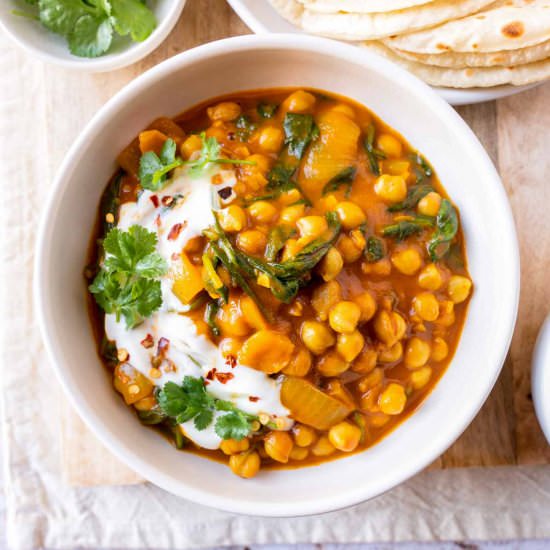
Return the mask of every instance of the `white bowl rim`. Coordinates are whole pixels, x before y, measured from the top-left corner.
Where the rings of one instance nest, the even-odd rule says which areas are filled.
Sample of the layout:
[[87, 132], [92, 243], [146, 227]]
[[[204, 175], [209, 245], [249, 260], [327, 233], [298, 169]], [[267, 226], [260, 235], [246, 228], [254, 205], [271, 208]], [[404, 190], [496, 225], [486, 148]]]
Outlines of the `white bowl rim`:
[[170, 9], [164, 18], [158, 22], [157, 26], [148, 38], [141, 42], [132, 44], [118, 54], [93, 58], [75, 57], [64, 59], [43, 50], [28, 42], [17, 33], [0, 17], [0, 27], [11, 40], [16, 45], [31, 55], [45, 62], [69, 69], [87, 72], [105, 72], [123, 68], [139, 61], [158, 47], [166, 38], [178, 21], [187, 0], [170, 0]]
[[[169, 492], [200, 504], [235, 513], [273, 517], [294, 517], [328, 512], [354, 505], [384, 493], [419, 472], [445, 451], [460, 435], [475, 417], [491, 391], [499, 375], [511, 341], [518, 310], [520, 282], [519, 248], [511, 208], [497, 172], [483, 147], [471, 129], [457, 113], [427, 85], [414, 76], [379, 56], [330, 39], [306, 35], [247, 35], [229, 38], [202, 45], [179, 54], [150, 69], [134, 80], [112, 97], [94, 116], [73, 144], [57, 172], [39, 227], [34, 269], [34, 295], [38, 322], [49, 359], [68, 398], [83, 420], [100, 441], [117, 457], [146, 479]], [[45, 276], [41, 266], [46, 260], [48, 252], [46, 248], [49, 238], [49, 221], [55, 210], [56, 196], [70, 185], [71, 180], [64, 177], [78, 152], [93, 134], [95, 125], [115, 114], [122, 105], [160, 78], [189, 64], [227, 52], [251, 51], [258, 47], [288, 50], [295, 49], [351, 59], [359, 65], [369, 65], [391, 79], [404, 81], [410, 91], [430, 101], [435, 115], [441, 117], [466, 139], [491, 178], [485, 183], [490, 186], [498, 205], [509, 222], [502, 230], [502, 238], [508, 240], [510, 259], [516, 268], [509, 275], [514, 294], [506, 310], [508, 332], [502, 338], [502, 349], [495, 354], [492, 376], [486, 378], [482, 393], [484, 398], [471, 402], [452, 418], [452, 426], [447, 429], [444, 436], [434, 434], [432, 445], [416, 453], [391, 481], [374, 482], [368, 487], [358, 487], [356, 491], [303, 503], [274, 504], [268, 501], [246, 502], [189, 487], [181, 480], [178, 486], [158, 468], [136, 457], [132, 450], [120, 442], [109, 429], [96, 419], [94, 410], [76, 397], [81, 393], [77, 386], [65, 378], [61, 357], [50, 338], [47, 317]]]

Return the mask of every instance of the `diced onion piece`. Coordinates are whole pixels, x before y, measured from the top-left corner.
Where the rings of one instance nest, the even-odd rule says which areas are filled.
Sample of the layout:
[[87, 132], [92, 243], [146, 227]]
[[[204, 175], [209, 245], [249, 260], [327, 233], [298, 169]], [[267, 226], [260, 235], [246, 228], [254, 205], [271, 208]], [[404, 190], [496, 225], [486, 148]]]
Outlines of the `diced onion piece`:
[[300, 423], [306, 424], [320, 430], [327, 430], [332, 426], [340, 422], [352, 412], [351, 408], [335, 398], [330, 396], [314, 386], [309, 382], [301, 378], [288, 377], [283, 381], [281, 389], [281, 400], [284, 406], [290, 410], [293, 418]]

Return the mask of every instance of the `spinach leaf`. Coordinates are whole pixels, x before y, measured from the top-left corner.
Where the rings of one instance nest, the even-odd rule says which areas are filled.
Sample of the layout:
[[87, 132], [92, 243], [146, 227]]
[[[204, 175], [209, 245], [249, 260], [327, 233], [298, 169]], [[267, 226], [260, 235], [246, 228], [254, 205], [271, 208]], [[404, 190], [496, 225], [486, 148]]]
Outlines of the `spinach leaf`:
[[425, 180], [430, 179], [433, 174], [433, 169], [429, 164], [424, 158], [424, 157], [417, 152], [409, 154], [410, 159], [414, 165], [414, 169], [416, 176], [416, 183], [419, 184]]
[[351, 192], [353, 180], [354, 180], [357, 170], [355, 166], [350, 166], [345, 168], [340, 172], [332, 178], [329, 181], [322, 189], [322, 194], [323, 196], [336, 191], [343, 185], [347, 186], [346, 187], [345, 195], [347, 199]]
[[313, 120], [313, 116], [308, 114], [286, 113], [283, 124], [285, 135], [285, 143], [288, 147], [288, 154], [297, 158], [301, 159], [309, 143], [318, 137], [319, 131]]
[[242, 141], [247, 141], [252, 133], [257, 129], [257, 124], [251, 121], [249, 117], [245, 115], [240, 115], [235, 122], [235, 125], [237, 129], [237, 137]]
[[424, 184], [411, 186], [408, 190], [406, 198], [401, 202], [392, 205], [388, 207], [388, 211], [395, 212], [405, 210], [409, 210], [414, 209], [420, 200], [428, 194], [434, 190], [432, 186]]
[[378, 149], [374, 147], [375, 133], [375, 127], [372, 122], [367, 129], [367, 134], [364, 142], [364, 146], [367, 156], [371, 173], [377, 176], [380, 176], [380, 169], [378, 160], [387, 158], [383, 152]]
[[448, 199], [443, 199], [436, 219], [436, 230], [428, 244], [428, 252], [433, 262], [439, 260], [446, 255], [449, 250], [451, 241], [454, 239], [458, 231], [458, 216], [454, 208]]
[[434, 220], [430, 218], [417, 217], [410, 220], [402, 220], [394, 224], [388, 225], [383, 228], [382, 233], [385, 236], [394, 238], [398, 241], [404, 240], [408, 237], [421, 232], [427, 228], [433, 227], [434, 223]]
[[220, 332], [219, 328], [216, 323], [216, 315], [220, 308], [220, 304], [218, 300], [213, 300], [207, 303], [204, 316], [205, 320], [211, 331], [214, 336], [219, 336]]
[[283, 225], [277, 226], [270, 231], [266, 248], [266, 259], [269, 261], [275, 261], [278, 254], [290, 237], [296, 234], [296, 230], [288, 226]]
[[258, 103], [257, 110], [258, 114], [261, 118], [268, 119], [273, 117], [277, 111], [278, 105], [274, 104], [266, 103]]
[[167, 417], [159, 407], [157, 406], [149, 410], [141, 411], [137, 412], [139, 420], [146, 425], [156, 425], [161, 423], [165, 421]]
[[376, 262], [382, 259], [385, 255], [385, 249], [383, 241], [377, 237], [371, 236], [367, 238], [366, 246], [364, 251], [364, 255], [367, 262], [372, 263]]

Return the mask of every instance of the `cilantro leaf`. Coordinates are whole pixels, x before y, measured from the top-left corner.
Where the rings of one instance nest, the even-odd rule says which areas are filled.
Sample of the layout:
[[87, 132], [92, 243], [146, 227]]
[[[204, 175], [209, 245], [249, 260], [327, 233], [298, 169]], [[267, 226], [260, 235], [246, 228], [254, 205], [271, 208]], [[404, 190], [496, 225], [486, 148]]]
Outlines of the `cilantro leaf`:
[[201, 431], [209, 427], [214, 419], [214, 411], [223, 411], [227, 413], [217, 417], [214, 427], [215, 431], [222, 439], [235, 439], [240, 440], [249, 435], [251, 431], [251, 422], [257, 418], [236, 408], [231, 402], [218, 399], [208, 393], [202, 377], [185, 376], [181, 385], [169, 381], [162, 389], [157, 392], [157, 401], [162, 412], [166, 415], [175, 419], [179, 424], [192, 419], [197, 430]]
[[215, 424], [215, 431], [218, 436], [225, 440], [228, 439], [234, 439], [239, 441], [248, 436], [251, 430], [249, 418], [241, 411], [237, 410], [234, 410], [222, 416], [218, 417]]
[[198, 158], [193, 160], [186, 161], [185, 164], [189, 167], [188, 172], [191, 177], [200, 177], [210, 164], [214, 163], [219, 164], [230, 164], [255, 165], [256, 161], [251, 161], [236, 159], [229, 159], [221, 157], [221, 146], [214, 136], [206, 137], [205, 132], [201, 132], [200, 135], [203, 145]]
[[127, 328], [134, 328], [162, 305], [161, 283], [158, 279], [167, 271], [167, 263], [155, 250], [157, 239], [155, 234], [138, 225], [133, 225], [125, 232], [117, 228], [112, 229], [103, 241], [103, 245], [106, 255], [103, 266], [89, 287], [97, 303], [106, 313], [115, 314], [118, 320], [122, 315], [125, 319]]
[[53, 32], [67, 37], [74, 29], [79, 18], [85, 15], [97, 15], [96, 11], [90, 6], [86, 4], [81, 0], [40, 0], [39, 4], [40, 12], [40, 20], [43, 25]]
[[123, 36], [130, 34], [133, 41], [140, 42], [148, 38], [155, 28], [157, 23], [154, 13], [144, 4], [138, 0], [110, 0], [112, 7], [112, 15], [116, 32]]
[[113, 32], [111, 21], [107, 16], [97, 16], [86, 14], [78, 18], [72, 30], [67, 36], [70, 53], [78, 56], [91, 58], [100, 56], [107, 52], [111, 45]]
[[183, 164], [183, 162], [180, 158], [176, 158], [176, 144], [174, 140], [170, 138], [165, 141], [159, 156], [154, 151], [148, 151], [141, 155], [138, 175], [141, 186], [145, 189], [156, 191], [162, 188], [167, 178], [167, 174], [175, 168]]

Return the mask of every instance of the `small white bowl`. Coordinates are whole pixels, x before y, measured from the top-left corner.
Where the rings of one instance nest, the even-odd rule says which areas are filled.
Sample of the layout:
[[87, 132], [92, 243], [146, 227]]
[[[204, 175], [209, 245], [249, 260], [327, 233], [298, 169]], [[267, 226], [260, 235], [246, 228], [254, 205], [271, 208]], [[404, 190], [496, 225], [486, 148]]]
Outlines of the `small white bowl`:
[[[506, 195], [490, 159], [470, 129], [454, 110], [418, 79], [383, 59], [342, 43], [311, 36], [267, 35], [238, 37], [207, 44], [173, 57], [137, 78], [116, 95], [94, 117], [69, 151], [57, 176], [39, 231], [34, 279], [38, 318], [48, 353], [61, 382], [76, 409], [98, 438], [125, 463], [155, 484], [189, 500], [238, 513], [269, 516], [294, 516], [330, 511], [369, 499], [399, 484], [432, 462], [460, 435], [479, 410], [495, 382], [507, 352], [516, 317], [519, 286], [519, 258], [515, 229]], [[248, 481], [234, 476], [226, 466], [189, 453], [175, 451], [160, 435], [142, 426], [116, 393], [97, 355], [86, 305], [86, 288], [82, 273], [101, 192], [115, 169], [117, 153], [152, 120], [161, 115], [173, 116], [200, 102], [232, 91], [300, 85], [339, 93], [365, 104], [427, 157], [460, 210], [475, 289], [457, 353], [444, 376], [421, 406], [393, 432], [369, 450], [317, 466], [291, 470], [267, 470]]]
[[37, 21], [26, 17], [14, 15], [11, 11], [16, 10], [32, 12], [32, 8], [22, 0], [5, 0], [0, 8], [0, 30], [4, 31], [16, 44], [32, 55], [46, 62], [62, 66], [66, 68], [89, 72], [101, 72], [115, 70], [129, 65], [136, 62], [146, 56], [161, 44], [176, 24], [187, 0], [156, 0], [151, 7], [157, 19], [157, 26], [149, 37], [142, 42], [132, 42], [129, 37], [114, 37], [112, 49], [104, 55], [96, 58], [85, 58], [72, 55], [65, 38], [50, 31]]
[[535, 409], [538, 420], [544, 434], [550, 445], [550, 315], [548, 315], [540, 330], [534, 349], [532, 358], [531, 389]]

